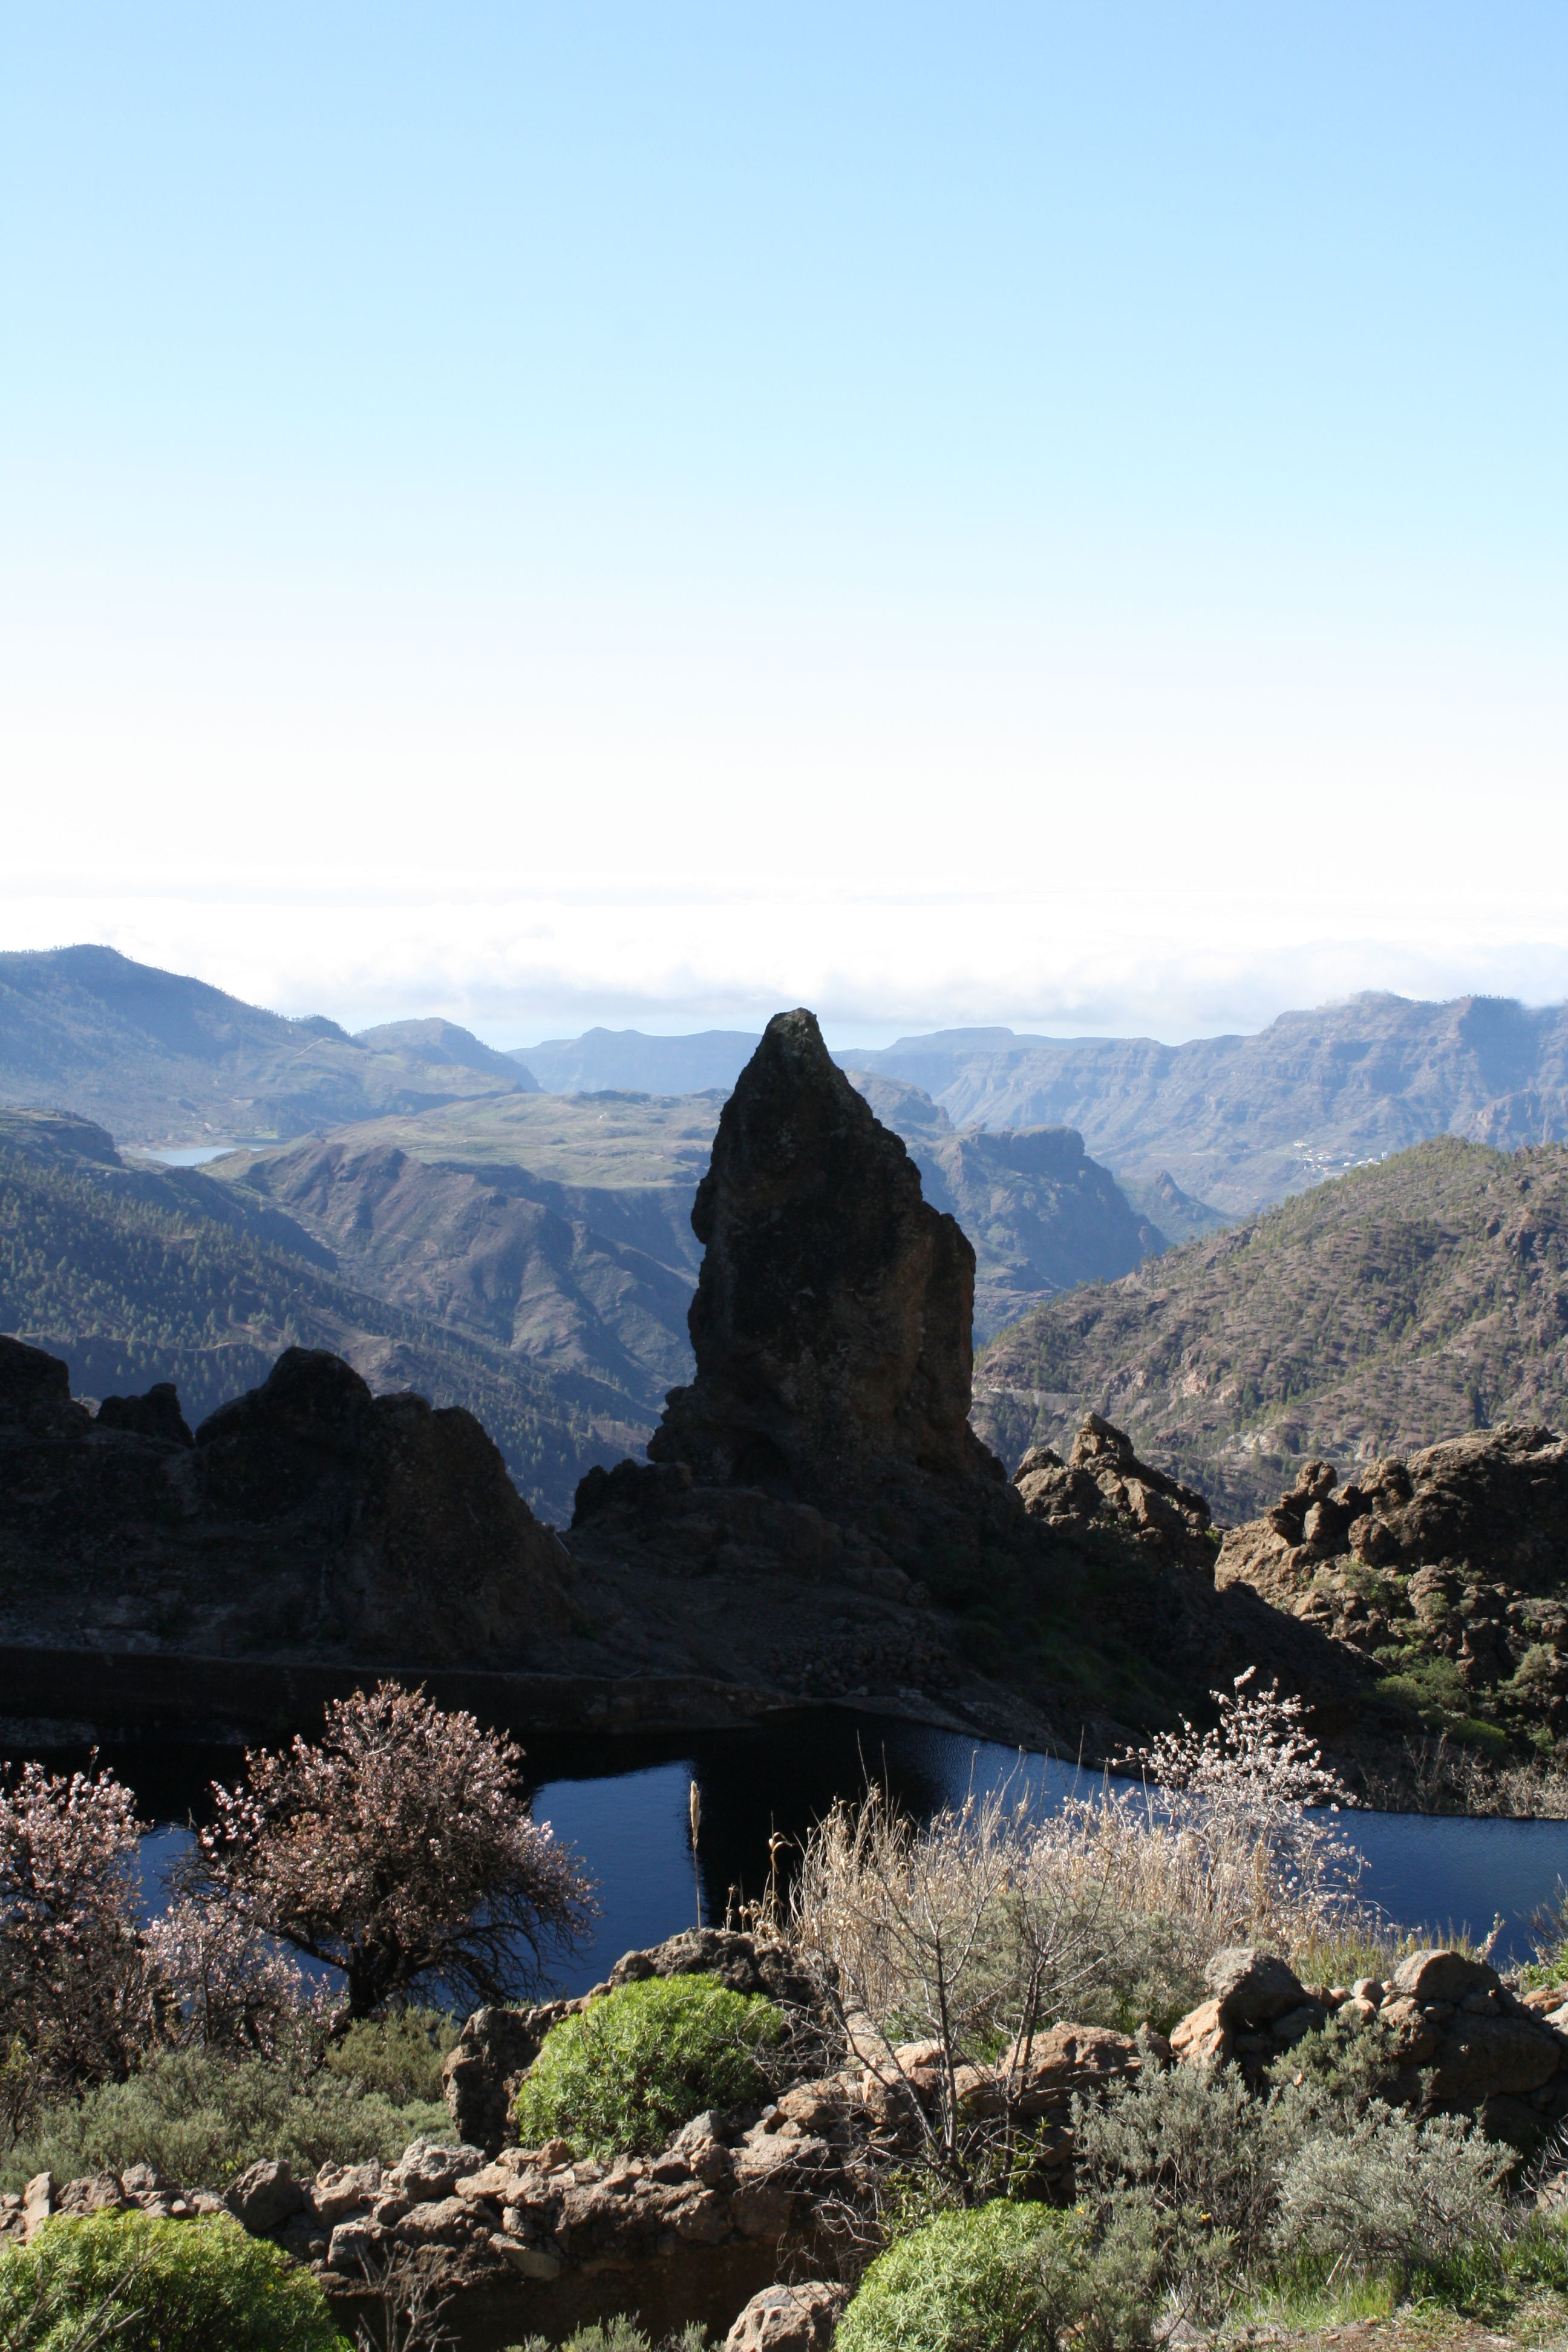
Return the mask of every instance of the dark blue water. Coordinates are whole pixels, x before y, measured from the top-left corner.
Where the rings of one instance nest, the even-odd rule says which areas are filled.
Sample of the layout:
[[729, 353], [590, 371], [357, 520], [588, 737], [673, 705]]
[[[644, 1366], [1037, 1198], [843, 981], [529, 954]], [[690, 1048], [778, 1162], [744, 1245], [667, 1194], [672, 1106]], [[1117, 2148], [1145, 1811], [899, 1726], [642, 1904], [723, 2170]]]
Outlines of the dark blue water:
[[[529, 1745], [534, 1813], [580, 1853], [599, 1884], [600, 1915], [591, 1944], [555, 1974], [562, 1990], [577, 1991], [598, 1979], [623, 1951], [655, 1943], [697, 1921], [721, 1922], [729, 1898], [756, 1896], [766, 1883], [770, 1833], [798, 1839], [838, 1796], [857, 1797], [872, 1777], [916, 1817], [1010, 1778], [1048, 1810], [1089, 1785], [1068, 1764], [922, 1727], [828, 1708], [805, 1711], [757, 1729], [626, 1739], [581, 1736], [534, 1738]], [[1337, 1824], [1367, 1859], [1359, 1892], [1400, 1928], [1466, 1929], [1484, 1937], [1500, 1911], [1506, 1921], [1496, 1951], [1504, 1963], [1531, 1956], [1532, 1917], [1568, 1877], [1568, 1822], [1513, 1822], [1348, 1811]], [[200, 1817], [210, 1776], [236, 1777], [242, 1759], [205, 1748], [142, 1746], [106, 1754], [159, 1827], [143, 1845], [149, 1905], [158, 1905], [163, 1871], [185, 1843], [189, 1814]], [[687, 1810], [693, 1779], [702, 1803], [699, 1865], [694, 1871]]]

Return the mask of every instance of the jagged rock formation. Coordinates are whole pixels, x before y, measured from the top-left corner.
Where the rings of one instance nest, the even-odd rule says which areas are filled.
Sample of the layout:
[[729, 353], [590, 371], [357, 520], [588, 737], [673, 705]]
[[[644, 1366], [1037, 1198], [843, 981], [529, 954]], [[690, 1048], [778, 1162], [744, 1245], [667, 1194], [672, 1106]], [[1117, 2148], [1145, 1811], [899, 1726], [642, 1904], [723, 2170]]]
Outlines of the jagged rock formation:
[[1126, 1433], [1092, 1413], [1085, 1418], [1066, 1464], [1047, 1446], [1032, 1447], [1015, 1474], [1014, 1482], [1030, 1516], [1055, 1528], [1080, 1532], [1092, 1526], [1113, 1526], [1130, 1530], [1143, 1548], [1164, 1562], [1205, 1570], [1212, 1565], [1218, 1538], [1211, 1529], [1209, 1507], [1201, 1495], [1139, 1459]]
[[969, 1429], [974, 1253], [955, 1221], [928, 1206], [904, 1143], [882, 1126], [827, 1055], [814, 1015], [802, 1010], [774, 1016], [726, 1105], [691, 1218], [706, 1254], [689, 1322], [698, 1370], [691, 1385], [673, 1391], [648, 1453], [658, 1463], [685, 1463], [702, 1485], [757, 1486], [790, 1500], [839, 1501], [911, 1473], [950, 1479], [1002, 1478], [1002, 1469]]
[[437, 1411], [413, 1393], [377, 1398], [346, 1362], [322, 1350], [286, 1349], [263, 1385], [217, 1410], [191, 1435], [167, 1383], [140, 1398], [107, 1400], [97, 1417], [71, 1398], [66, 1364], [14, 1339], [0, 1339], [0, 1635], [15, 1643], [192, 1651], [210, 1657], [302, 1656], [416, 1664], [503, 1664], [566, 1619], [569, 1563], [560, 1543], [532, 1518], [479, 1423], [461, 1409]]
[[1434, 1720], [1480, 1715], [1516, 1733], [1543, 1725], [1558, 1735], [1568, 1731], [1568, 1439], [1546, 1427], [1512, 1424], [1444, 1442], [1408, 1457], [1386, 1456], [1341, 1488], [1333, 1465], [1313, 1460], [1271, 1511], [1225, 1536], [1215, 1570], [1220, 1590], [1247, 1584], [1274, 1605], [1315, 1625], [1383, 1670], [1389, 1696], [1405, 1698]]

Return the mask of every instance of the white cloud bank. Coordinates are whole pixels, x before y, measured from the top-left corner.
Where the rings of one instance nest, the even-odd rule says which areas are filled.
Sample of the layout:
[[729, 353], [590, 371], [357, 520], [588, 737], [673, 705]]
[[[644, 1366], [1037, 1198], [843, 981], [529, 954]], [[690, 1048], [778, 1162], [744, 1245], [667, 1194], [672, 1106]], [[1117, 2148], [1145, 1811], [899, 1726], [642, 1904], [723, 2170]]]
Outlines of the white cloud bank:
[[101, 940], [139, 960], [194, 973], [246, 999], [291, 1013], [324, 1012], [350, 1025], [439, 1012], [506, 1045], [604, 1024], [657, 1030], [756, 1025], [785, 1004], [810, 1003], [841, 1042], [878, 1043], [907, 1031], [993, 1022], [1054, 1034], [1152, 1034], [1166, 1040], [1260, 1027], [1279, 1012], [1373, 988], [1433, 998], [1480, 992], [1545, 1003], [1568, 997], [1568, 943], [1550, 905], [1517, 904], [1479, 925], [1475, 906], [1427, 906], [1397, 924], [1363, 899], [1328, 908], [1300, 890], [1226, 903], [1206, 890], [1063, 877], [1055, 889], [710, 884], [680, 891], [667, 885], [421, 884], [417, 877], [307, 885], [260, 874], [250, 879], [132, 887], [48, 880], [0, 891], [0, 936], [13, 948]]

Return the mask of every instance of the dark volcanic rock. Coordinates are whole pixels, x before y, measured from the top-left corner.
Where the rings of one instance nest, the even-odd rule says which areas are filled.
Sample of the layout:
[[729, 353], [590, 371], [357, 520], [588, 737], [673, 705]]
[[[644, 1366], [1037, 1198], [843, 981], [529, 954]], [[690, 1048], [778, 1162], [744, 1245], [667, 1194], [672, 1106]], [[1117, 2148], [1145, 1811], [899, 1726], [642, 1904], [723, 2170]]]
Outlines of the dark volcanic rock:
[[1568, 1596], [1563, 1564], [1568, 1554], [1568, 1439], [1542, 1426], [1504, 1425], [1441, 1443], [1407, 1457], [1385, 1456], [1342, 1488], [1331, 1464], [1308, 1462], [1293, 1487], [1266, 1515], [1226, 1535], [1215, 1571], [1221, 1589], [1247, 1588], [1366, 1657], [1407, 1672], [1434, 1658], [1450, 1661], [1470, 1705], [1497, 1714], [1514, 1729], [1545, 1726], [1560, 1737], [1568, 1732]]
[[460, 1408], [436, 1412], [413, 1393], [376, 1398], [347, 1363], [325, 1351], [286, 1350], [264, 1385], [218, 1410], [190, 1440], [172, 1387], [113, 1403], [97, 1422], [69, 1399], [65, 1366], [38, 1349], [0, 1341], [0, 1627], [10, 1641], [199, 1652], [211, 1656], [308, 1655], [386, 1663], [506, 1664], [525, 1657], [538, 1633], [566, 1622], [565, 1554], [519, 1497], [481, 1424]]
[[1217, 1539], [1211, 1532], [1208, 1504], [1200, 1495], [1139, 1458], [1127, 1434], [1092, 1412], [1085, 1418], [1066, 1464], [1049, 1447], [1033, 1447], [1016, 1471], [1014, 1482], [1031, 1517], [1060, 1530], [1079, 1530], [1096, 1523], [1123, 1527], [1161, 1560], [1203, 1569], [1212, 1564]]
[[725, 1107], [691, 1222], [707, 1252], [689, 1321], [698, 1371], [690, 1386], [674, 1391], [648, 1452], [657, 1462], [685, 1462], [701, 1485], [759, 1486], [784, 1499], [835, 1502], [910, 1472], [945, 1478], [1002, 1477], [1001, 1467], [969, 1429], [974, 1253], [955, 1221], [923, 1202], [919, 1174], [900, 1139], [883, 1128], [826, 1053], [814, 1015], [801, 1010], [774, 1017]]

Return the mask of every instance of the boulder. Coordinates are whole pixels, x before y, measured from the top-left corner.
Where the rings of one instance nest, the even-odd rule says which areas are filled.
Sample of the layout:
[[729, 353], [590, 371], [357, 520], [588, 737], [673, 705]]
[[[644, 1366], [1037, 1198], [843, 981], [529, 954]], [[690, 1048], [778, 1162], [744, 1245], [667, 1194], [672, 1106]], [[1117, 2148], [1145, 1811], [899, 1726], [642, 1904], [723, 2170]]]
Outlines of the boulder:
[[1006, 2091], [1011, 2110], [1022, 2118], [1038, 2117], [1068, 2107], [1075, 2094], [1102, 2092], [1110, 2083], [1129, 2078], [1139, 2072], [1143, 2062], [1135, 2040], [1108, 2029], [1061, 2023], [1012, 2045], [997, 2063], [996, 2073]]
[[409, 2144], [397, 2166], [387, 2176], [388, 2187], [414, 2206], [453, 2199], [459, 2178], [477, 2173], [484, 2160], [484, 2150], [473, 2145], [449, 2146], [421, 2139]]
[[294, 2179], [288, 2159], [268, 2159], [254, 2163], [239, 2175], [226, 2192], [225, 2202], [228, 2210], [252, 2235], [268, 2235], [308, 2205], [306, 2190]]
[[374, 2159], [366, 2163], [343, 2167], [325, 2165], [318, 2170], [311, 2194], [314, 2208], [322, 2223], [330, 2226], [373, 2203], [382, 2191], [382, 2166]]
[[1287, 1963], [1276, 1956], [1256, 1948], [1228, 1948], [1215, 1954], [1205, 1971], [1205, 1982], [1218, 2009], [1221, 2022], [1233, 2029], [1271, 2026], [1276, 2019], [1301, 2007], [1307, 1999], [1305, 1989]]
[[489, 2005], [470, 2014], [443, 2064], [443, 2097], [462, 2141], [492, 2153], [501, 2147], [509, 2125], [510, 2102], [517, 2082], [537, 2055], [546, 2027], [540, 2022], [540, 2011], [519, 2011]]
[[1221, 2003], [1212, 1999], [1184, 2017], [1172, 2030], [1170, 2044], [1175, 2063], [1205, 2071], [1227, 2062], [1232, 2055], [1234, 2036], [1221, 2013]]
[[1393, 1994], [1412, 2000], [1422, 2010], [1437, 2002], [1457, 2005], [1468, 1995], [1477, 1991], [1494, 1992], [1501, 1989], [1501, 1978], [1489, 1965], [1451, 1949], [1426, 1948], [1408, 1955], [1395, 1969], [1390, 1983]]
[[121, 2179], [106, 2169], [90, 2176], [72, 2179], [57, 2195], [53, 2209], [59, 2214], [83, 2216], [96, 2211], [126, 2210], [132, 2200], [125, 2195]]
[[771, 2286], [752, 2297], [736, 2319], [724, 2341], [723, 2352], [830, 2352], [837, 2322], [849, 2298], [849, 2287], [837, 2283], [816, 2282]]

